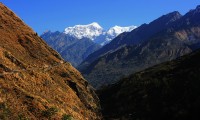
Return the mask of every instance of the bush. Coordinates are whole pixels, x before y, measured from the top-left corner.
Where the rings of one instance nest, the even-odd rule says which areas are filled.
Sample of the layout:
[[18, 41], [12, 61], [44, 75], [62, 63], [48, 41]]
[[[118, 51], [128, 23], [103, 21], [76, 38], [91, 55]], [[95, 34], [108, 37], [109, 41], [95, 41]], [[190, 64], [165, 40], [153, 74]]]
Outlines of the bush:
[[47, 110], [42, 111], [42, 116], [47, 117], [45, 118], [50, 118], [58, 112], [58, 109], [53, 107], [50, 107], [52, 108], [48, 108]]
[[64, 72], [63, 73], [62, 72], [60, 76], [64, 78], [65, 77], [69, 77], [69, 74]]
[[7, 119], [8, 119], [11, 114], [11, 111], [10, 110], [5, 103], [0, 103], [0, 120], [4, 119], [2, 120]]
[[18, 116], [18, 120], [30, 120], [22, 114], [19, 114]]
[[73, 120], [73, 117], [70, 115], [65, 114], [62, 116], [62, 120]]

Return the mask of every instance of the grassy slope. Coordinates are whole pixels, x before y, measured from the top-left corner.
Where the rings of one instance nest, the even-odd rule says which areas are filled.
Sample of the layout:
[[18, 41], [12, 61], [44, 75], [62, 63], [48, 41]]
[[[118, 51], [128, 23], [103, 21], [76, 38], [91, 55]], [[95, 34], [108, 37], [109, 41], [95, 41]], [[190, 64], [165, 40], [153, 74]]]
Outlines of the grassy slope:
[[[79, 120], [94, 119], [100, 119], [98, 99], [93, 90], [84, 79], [80, 73], [68, 63], [61, 64], [62, 58], [60, 58], [59, 54], [52, 49], [29, 27], [21, 20], [11, 11], [0, 2], [0, 120], [8, 120], [29, 119], [33, 120], [40, 119], [61, 119], [63, 114], [70, 115], [74, 118]], [[11, 73], [9, 74], [3, 74], [5, 73]]]

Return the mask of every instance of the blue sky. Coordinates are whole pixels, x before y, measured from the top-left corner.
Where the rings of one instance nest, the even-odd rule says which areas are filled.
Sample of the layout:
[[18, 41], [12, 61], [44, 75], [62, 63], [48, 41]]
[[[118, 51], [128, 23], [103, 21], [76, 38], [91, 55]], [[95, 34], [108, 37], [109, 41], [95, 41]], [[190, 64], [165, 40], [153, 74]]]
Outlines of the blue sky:
[[178, 11], [182, 14], [184, 14], [190, 10], [190, 9], [194, 9], [197, 5], [200, 5], [200, 0], [0, 0], [18, 15], [22, 19], [37, 32], [40, 34], [47, 30], [56, 31], [63, 31], [65, 27], [72, 26], [79, 24], [88, 24], [92, 22], [97, 22], [106, 29], [115, 25], [123, 26], [136, 25], [138, 26], [144, 23], [148, 23], [162, 15], [174, 11]]

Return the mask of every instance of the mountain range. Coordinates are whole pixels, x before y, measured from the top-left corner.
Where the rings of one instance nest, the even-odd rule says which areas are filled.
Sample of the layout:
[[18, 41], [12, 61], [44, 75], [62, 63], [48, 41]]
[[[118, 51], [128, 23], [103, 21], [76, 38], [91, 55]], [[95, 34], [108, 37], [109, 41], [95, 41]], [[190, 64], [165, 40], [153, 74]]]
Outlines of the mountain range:
[[134, 26], [122, 27], [115, 25], [117, 26], [112, 27], [109, 29], [107, 31], [102, 28], [97, 22], [93, 22], [93, 23], [86, 25], [76, 25], [72, 27], [69, 27], [65, 29], [64, 33], [70, 36], [72, 36], [79, 39], [86, 38], [87, 38], [93, 41], [98, 44], [102, 45], [102, 46], [108, 43], [113, 39], [119, 35], [120, 34], [124, 32], [129, 32], [138, 27]]
[[[8, 8], [0, 2], [0, 102], [0, 120], [100, 120], [199, 120], [200, 102], [200, 17], [200, 5], [183, 15], [176, 11], [162, 16], [148, 24], [144, 24], [137, 28], [129, 32], [124, 32], [120, 27], [116, 26], [105, 33], [116, 36], [113, 40], [103, 46], [94, 42], [104, 34], [97, 23], [66, 28], [64, 32], [55, 32], [47, 31], [41, 36], [46, 39], [47, 43], [40, 37], [14, 13]], [[68, 62], [63, 59], [60, 54], [51, 48], [48, 44], [61, 53], [66, 53], [79, 63], [83, 61], [78, 67], [86, 78]], [[75, 28], [80, 32], [75, 32]], [[129, 27], [124, 29], [129, 30]]]
[[73, 66], [77, 67], [80, 63], [92, 53], [97, 50], [101, 48], [104, 45], [108, 43], [114, 38], [120, 34], [120, 33], [133, 30], [136, 26], [125, 27], [115, 26], [106, 31], [98, 24], [98, 23], [94, 22], [93, 23], [86, 25], [75, 25], [74, 27], [70, 27], [66, 28], [64, 32], [60, 32], [58, 31], [54, 32], [48, 31], [44, 32], [41, 36], [48, 44], [49, 45], [59, 53], [65, 60], [70, 62]]
[[120, 78], [128, 75], [142, 70], [149, 67], [166, 61], [169, 61], [189, 53], [199, 48], [200, 46], [200, 12], [200, 8], [198, 5], [197, 8], [188, 12], [184, 15], [182, 15], [177, 11], [164, 15], [153, 21], [148, 24], [144, 24], [130, 32], [123, 33], [118, 36], [109, 43], [98, 50], [91, 54], [79, 65], [78, 69], [82, 72], [84, 76], [95, 88], [99, 88], [105, 85], [112, 84], [119, 80]]
[[[110, 75], [116, 73], [116, 71], [110, 72], [108, 68], [117, 69], [120, 73], [128, 72], [126, 64], [132, 69], [139, 67], [137, 66], [144, 68], [144, 65], [150, 65], [164, 61], [168, 61], [161, 64], [155, 65], [144, 70], [137, 70], [126, 77], [122, 77], [115, 83], [109, 83], [109, 85], [101, 87], [97, 92], [101, 102], [102, 112], [105, 120], [157, 120], [195, 120], [199, 119], [200, 103], [199, 101], [200, 97], [200, 74], [199, 76], [200, 68], [200, 6], [197, 6], [196, 9], [191, 10], [183, 16], [176, 12], [165, 15], [145, 26], [148, 26], [153, 23], [165, 20], [162, 18], [177, 18], [169, 21], [173, 21], [170, 26], [155, 33], [146, 39], [139, 39], [135, 41], [124, 41], [122, 42], [132, 44], [132, 46], [125, 45], [113, 52], [107, 53], [96, 60], [94, 60], [95, 69], [101, 70], [100, 66], [104, 66], [104, 68]], [[126, 38], [127, 34], [137, 36], [137, 34], [134, 35], [135, 32], [140, 32], [140, 27], [133, 32], [125, 34], [122, 37]], [[107, 80], [113, 81], [113, 79], [106, 79], [103, 84], [106, 84]], [[97, 77], [102, 77], [100, 72]], [[130, 37], [128, 40], [135, 39]], [[110, 64], [109, 68], [106, 64]], [[164, 22], [163, 25], [167, 25]], [[163, 28], [162, 26], [157, 28]], [[149, 31], [150, 34], [153, 31]], [[110, 62], [112, 61], [118, 61], [116, 62]], [[90, 70], [93, 71], [92, 67]], [[94, 81], [97, 82], [103, 82], [99, 81]], [[131, 61], [132, 59], [136, 61]], [[93, 84], [97, 86], [94, 82]]]

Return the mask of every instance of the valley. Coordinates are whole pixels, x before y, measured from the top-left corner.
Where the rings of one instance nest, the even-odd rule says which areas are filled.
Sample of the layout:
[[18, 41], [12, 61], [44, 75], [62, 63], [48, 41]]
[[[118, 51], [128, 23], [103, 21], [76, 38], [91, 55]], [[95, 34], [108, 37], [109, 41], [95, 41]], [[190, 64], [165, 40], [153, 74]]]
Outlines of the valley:
[[[200, 119], [199, 115], [200, 107], [200, 12], [200, 5], [182, 14], [183, 12], [174, 11], [164, 14], [149, 22], [137, 26], [124, 24], [123, 27], [116, 25], [112, 27], [101, 27], [98, 22], [93, 22], [73, 25], [69, 24], [62, 31], [58, 30], [54, 32], [50, 30], [43, 32], [40, 36], [15, 13], [12, 11], [20, 12], [16, 9], [10, 10], [4, 3], [10, 3], [5, 1], [0, 3], [0, 120], [196, 120]], [[57, 9], [56, 16], [52, 16], [55, 12], [49, 12], [47, 7], [43, 7], [47, 9], [36, 14], [42, 14], [48, 11], [48, 15], [57, 23], [51, 26], [55, 30], [61, 20], [60, 15], [64, 12], [58, 10], [65, 10], [68, 14], [73, 13], [75, 17], [74, 9], [69, 12], [70, 6], [66, 7], [59, 3], [52, 5]], [[91, 17], [81, 16], [85, 10], [89, 9], [91, 13], [97, 9], [88, 6], [83, 9], [79, 6], [82, 11], [78, 11], [81, 17], [80, 22], [93, 17], [97, 14], [101, 18], [105, 17], [98, 14], [101, 10], [106, 15], [108, 11], [101, 9], [95, 14], [87, 14]], [[127, 13], [118, 14], [116, 9], [112, 9], [112, 14], [108, 14], [109, 17], [117, 15], [121, 17]], [[32, 18], [30, 11], [33, 7], [22, 13], [29, 12], [29, 17], [19, 14], [25, 18]], [[112, 23], [116, 19], [105, 19], [108, 23]], [[76, 18], [72, 16], [70, 20], [76, 23]], [[45, 21], [44, 27], [52, 20]], [[53, 4], [51, 2], [47, 3], [45, 1], [45, 5]], [[129, 15], [133, 12], [125, 10]], [[8, 6], [15, 8], [14, 4]], [[118, 9], [121, 11], [126, 8], [120, 5], [124, 9]], [[38, 5], [38, 10], [40, 10], [41, 5]], [[137, 11], [139, 14], [143, 11]], [[147, 17], [151, 14], [145, 14]], [[44, 0], [39, 3], [43, 4]], [[123, 18], [118, 21], [122, 22]], [[129, 9], [134, 10], [130, 6]], [[59, 4], [59, 7], [55, 6]]]

